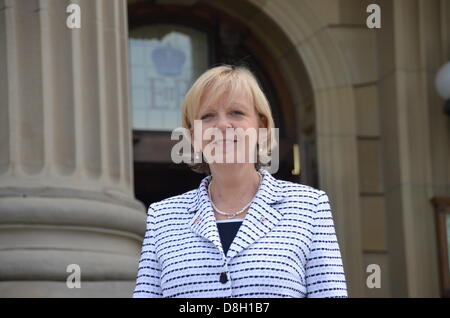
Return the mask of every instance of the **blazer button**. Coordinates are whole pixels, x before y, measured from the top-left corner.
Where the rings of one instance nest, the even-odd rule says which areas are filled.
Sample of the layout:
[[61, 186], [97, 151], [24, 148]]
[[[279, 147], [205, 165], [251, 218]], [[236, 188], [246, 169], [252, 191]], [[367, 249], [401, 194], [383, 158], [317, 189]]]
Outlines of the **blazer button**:
[[228, 280], [227, 275], [225, 272], [222, 272], [220, 276], [220, 282], [223, 284], [227, 283]]

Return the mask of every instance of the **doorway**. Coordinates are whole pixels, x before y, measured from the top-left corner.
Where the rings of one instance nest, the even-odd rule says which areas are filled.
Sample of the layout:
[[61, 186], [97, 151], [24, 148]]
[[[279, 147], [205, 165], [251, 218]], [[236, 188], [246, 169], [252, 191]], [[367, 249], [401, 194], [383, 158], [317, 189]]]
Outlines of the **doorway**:
[[[273, 175], [279, 179], [306, 184], [317, 187], [318, 183], [314, 138], [299, 138], [295, 108], [282, 75], [277, 67], [277, 63], [265, 48], [264, 43], [251, 32], [244, 22], [218, 9], [201, 2], [188, 6], [184, 5], [163, 5], [152, 2], [138, 2], [128, 5], [129, 37], [131, 41], [150, 46], [142, 51], [149, 53], [143, 57], [154, 60], [148, 62], [155, 64], [162, 77], [156, 83], [165, 83], [165, 87], [155, 88], [146, 72], [142, 75], [143, 66], [137, 63], [133, 65], [134, 52], [130, 52], [132, 104], [134, 115], [141, 92], [134, 93], [134, 87], [153, 96], [139, 105], [138, 111], [142, 111], [133, 122], [133, 147], [135, 195], [147, 208], [150, 203], [197, 188], [204, 175], [192, 172], [186, 164], [174, 164], [169, 157], [172, 147], [177, 141], [170, 140], [170, 129], [181, 122], [180, 99], [199, 74], [208, 68], [222, 63], [246, 66], [254, 73], [269, 101], [276, 126], [279, 130], [279, 171]], [[177, 73], [181, 79], [181, 61], [191, 61], [191, 75], [177, 82], [172, 75]], [[296, 160], [301, 162], [302, 170], [309, 172], [298, 175], [292, 172], [297, 164]], [[150, 53], [152, 50], [165, 50], [164, 54]], [[294, 150], [297, 146], [300, 151], [300, 160]], [[133, 69], [137, 69], [141, 76], [133, 75]], [[164, 120], [154, 120], [161, 115]], [[169, 110], [176, 114], [171, 117]], [[150, 120], [142, 120], [146, 115]], [[136, 53], [136, 59], [142, 58]], [[182, 43], [191, 43], [186, 46]], [[170, 98], [173, 102], [167, 103]]]

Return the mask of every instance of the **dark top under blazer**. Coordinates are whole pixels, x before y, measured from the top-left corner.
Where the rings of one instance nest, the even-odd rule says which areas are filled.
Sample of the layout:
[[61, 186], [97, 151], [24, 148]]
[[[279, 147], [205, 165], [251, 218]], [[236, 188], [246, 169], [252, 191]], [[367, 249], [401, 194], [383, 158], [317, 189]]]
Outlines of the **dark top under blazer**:
[[326, 193], [308, 186], [276, 179], [265, 170], [260, 169], [263, 179], [259, 189], [226, 255], [224, 254], [214, 214], [208, 197], [207, 186], [212, 176], [206, 176], [201, 182], [199, 188], [152, 204], [148, 210], [146, 234], [143, 243], [134, 293], [133, 297], [177, 297], [181, 298], [204, 297], [247, 297], [251, 298], [266, 297], [348, 297], [343, 266], [328, 197]]
[[234, 239], [234, 238], [238, 231], [242, 223], [242, 220], [232, 220], [234, 221], [227, 222], [221, 221], [217, 222], [217, 225], [224, 253], [226, 254]]

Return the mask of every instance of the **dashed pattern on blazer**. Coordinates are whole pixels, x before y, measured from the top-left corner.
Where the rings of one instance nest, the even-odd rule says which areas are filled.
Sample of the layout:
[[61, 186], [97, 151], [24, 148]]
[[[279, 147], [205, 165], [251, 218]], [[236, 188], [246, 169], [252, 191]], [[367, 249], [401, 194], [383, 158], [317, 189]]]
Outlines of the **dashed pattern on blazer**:
[[143, 242], [136, 283], [133, 297], [221, 298], [322, 297], [347, 297], [347, 289], [343, 266], [328, 197], [325, 192], [308, 186], [277, 179], [265, 170], [259, 169], [263, 176], [263, 180], [242, 224], [226, 255], [224, 254], [213, 211], [208, 197], [207, 188], [212, 176], [205, 177], [198, 188], [176, 196], [151, 204], [148, 210], [146, 235]]

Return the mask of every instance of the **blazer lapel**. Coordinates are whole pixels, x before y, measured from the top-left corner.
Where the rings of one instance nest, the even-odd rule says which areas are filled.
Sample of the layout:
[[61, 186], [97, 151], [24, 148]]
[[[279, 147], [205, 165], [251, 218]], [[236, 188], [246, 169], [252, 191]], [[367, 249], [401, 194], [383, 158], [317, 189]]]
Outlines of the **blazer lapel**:
[[260, 168], [259, 172], [263, 174], [263, 178], [262, 183], [253, 201], [250, 206], [248, 211], [227, 253], [227, 261], [229, 262], [235, 256], [272, 230], [275, 226], [282, 218], [283, 213], [275, 208], [275, 203], [281, 201], [283, 197], [283, 193], [278, 186], [277, 180], [268, 172]]
[[[240, 252], [268, 233], [281, 219], [283, 214], [274, 207], [275, 203], [281, 201], [283, 197], [283, 193], [279, 187], [278, 182], [270, 173], [263, 169], [258, 170], [263, 176], [262, 182], [260, 187], [229, 249], [226, 256], [229, 261]], [[189, 220], [189, 225], [192, 231], [210, 241], [218, 248], [220, 252], [224, 255], [223, 249], [218, 231], [217, 225], [213, 210], [208, 195], [207, 188], [212, 176], [207, 176], [202, 181], [193, 198], [193, 200], [188, 210], [194, 216]]]
[[210, 241], [218, 248], [220, 252], [224, 255], [223, 249], [220, 238], [213, 210], [209, 198], [207, 188], [212, 176], [207, 176], [202, 181], [194, 196], [193, 201], [188, 209], [188, 213], [195, 213], [188, 223], [193, 232]]

